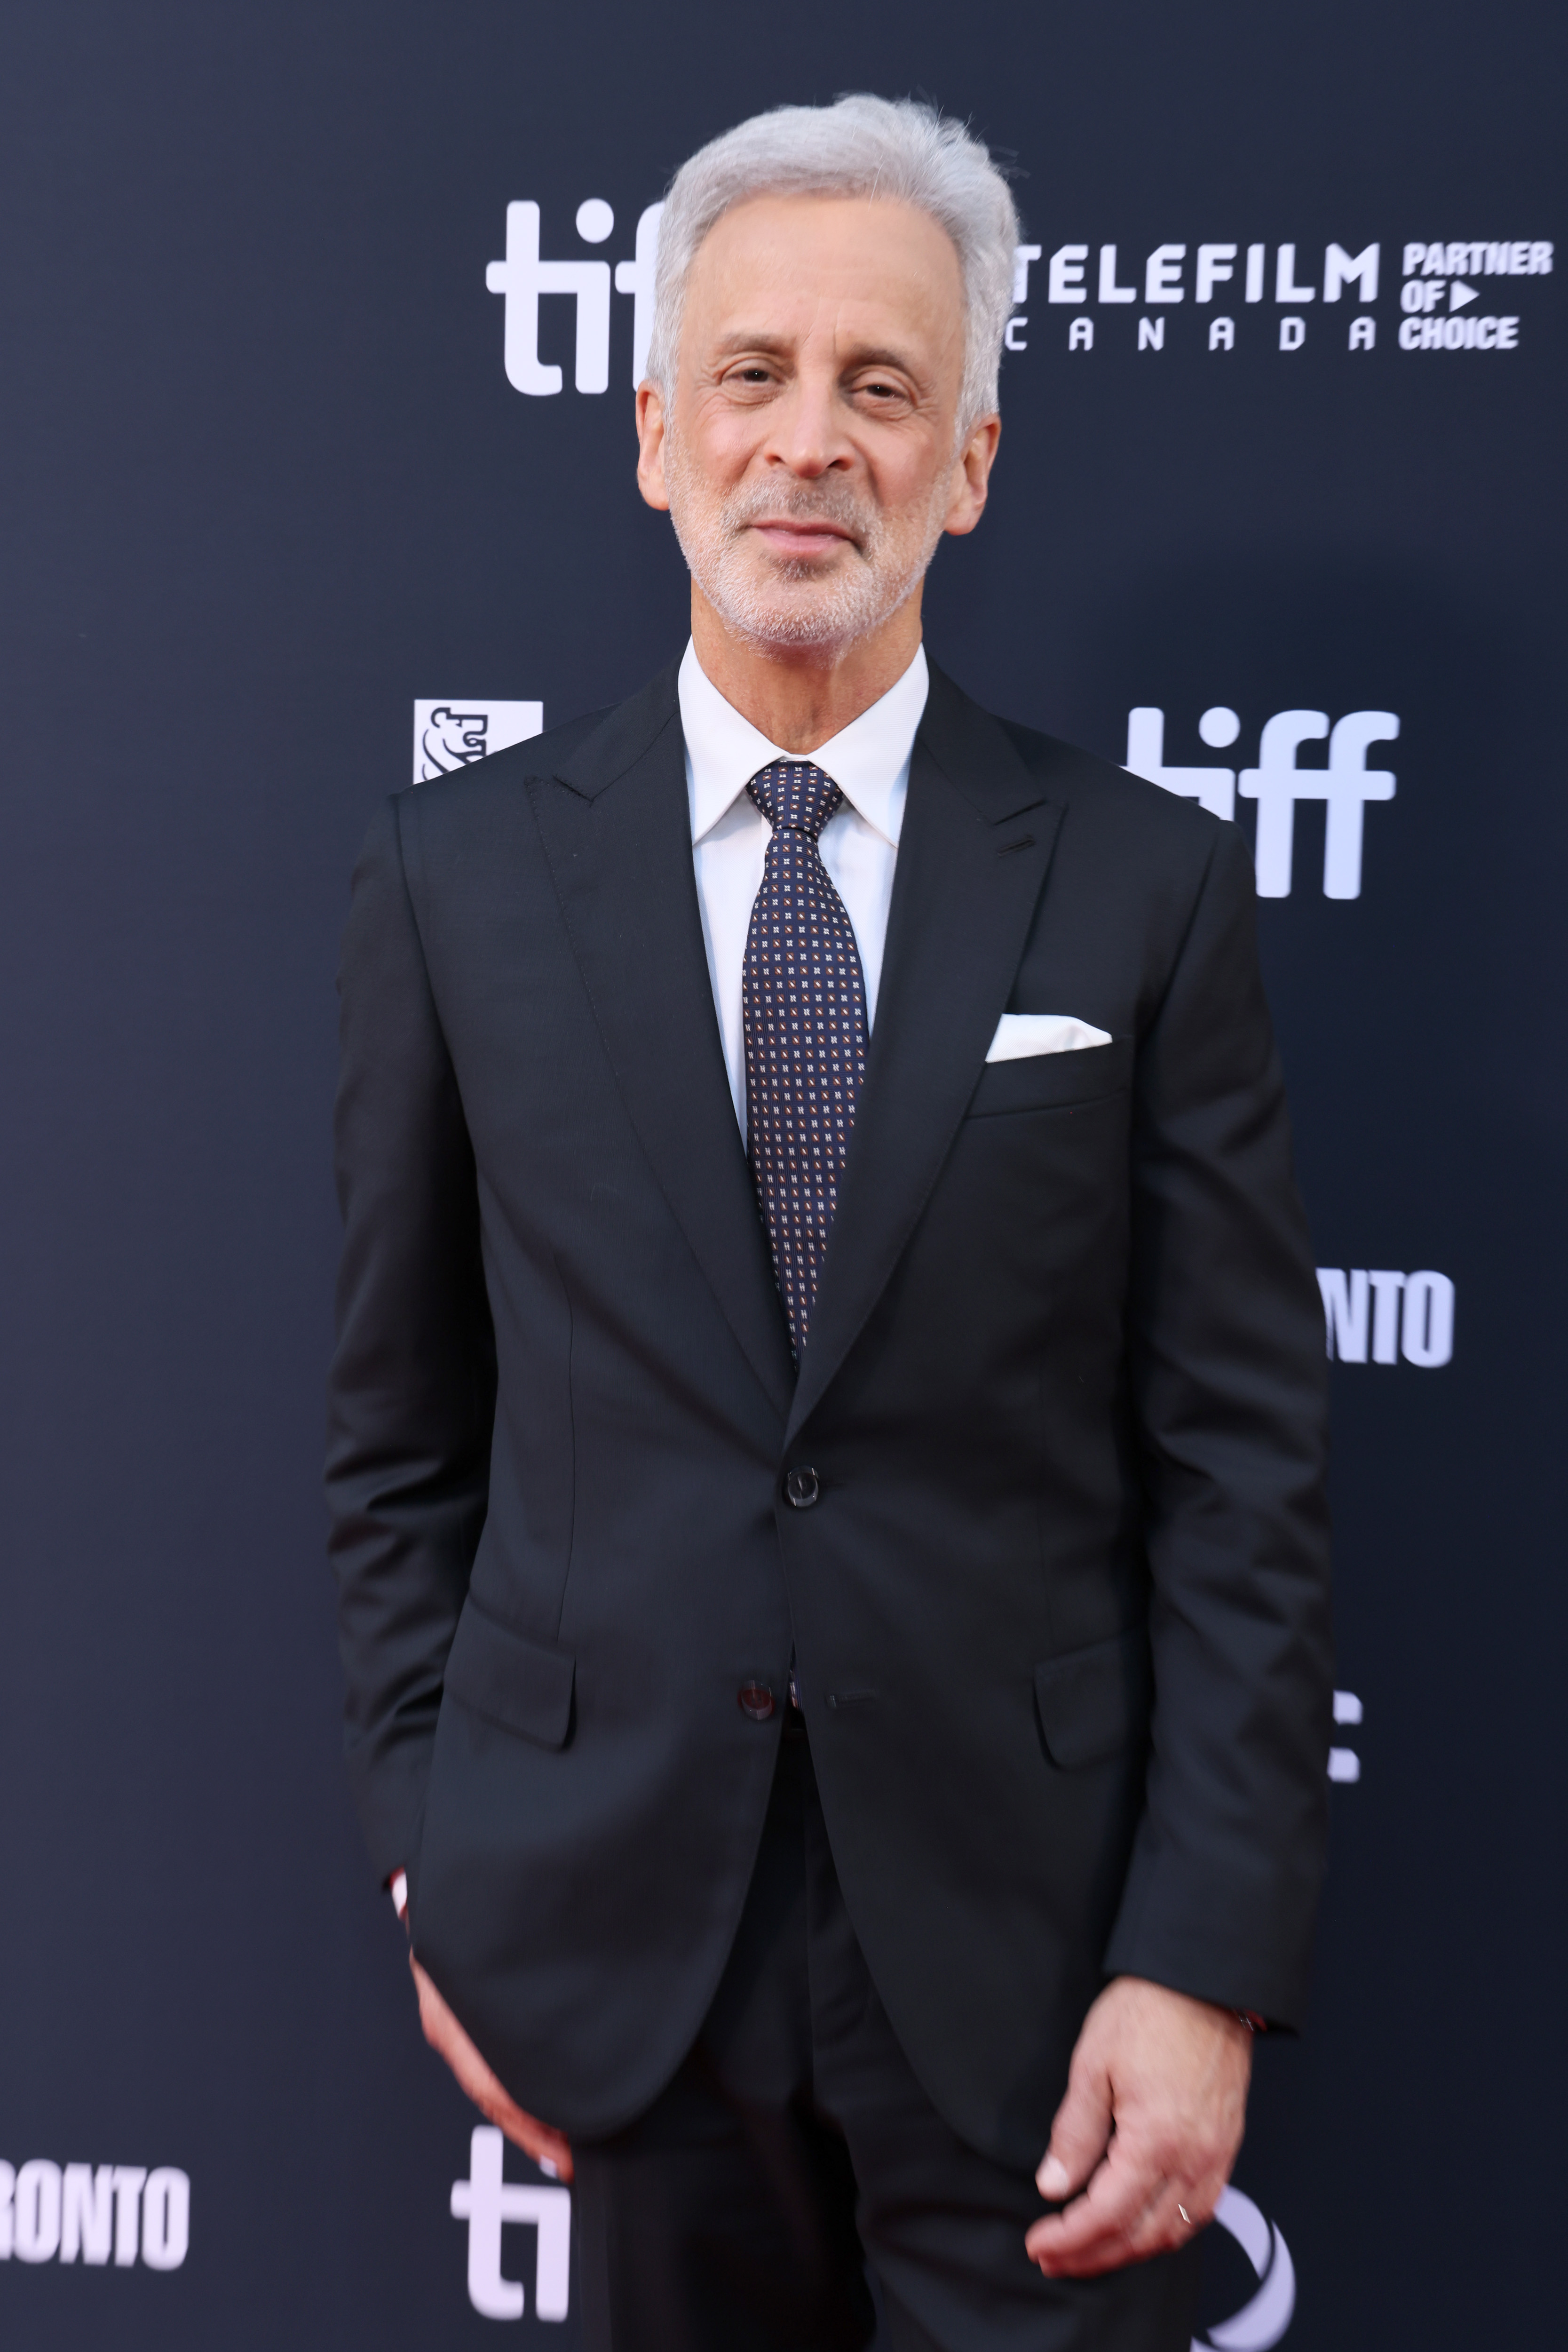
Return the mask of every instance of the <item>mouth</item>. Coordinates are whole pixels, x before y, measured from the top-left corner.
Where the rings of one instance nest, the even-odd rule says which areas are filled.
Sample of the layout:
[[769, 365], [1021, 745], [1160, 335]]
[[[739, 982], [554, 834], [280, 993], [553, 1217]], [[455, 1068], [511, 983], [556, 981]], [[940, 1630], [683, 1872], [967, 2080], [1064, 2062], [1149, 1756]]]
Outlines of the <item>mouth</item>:
[[856, 544], [852, 534], [842, 526], [822, 518], [763, 518], [750, 526], [775, 555], [790, 562], [830, 556], [841, 548]]

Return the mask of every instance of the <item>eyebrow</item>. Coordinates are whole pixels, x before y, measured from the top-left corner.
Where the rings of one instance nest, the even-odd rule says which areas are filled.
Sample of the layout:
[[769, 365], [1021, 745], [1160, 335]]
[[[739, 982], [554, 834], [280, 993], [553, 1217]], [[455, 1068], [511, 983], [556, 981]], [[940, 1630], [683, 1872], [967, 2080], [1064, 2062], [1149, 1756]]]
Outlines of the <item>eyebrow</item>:
[[[713, 348], [715, 357], [753, 352], [765, 356], [788, 358], [792, 347], [786, 341], [768, 333], [740, 331], [722, 337]], [[888, 347], [873, 347], [854, 352], [845, 365], [849, 367], [878, 366], [895, 369], [918, 381], [920, 372], [907, 357]]]

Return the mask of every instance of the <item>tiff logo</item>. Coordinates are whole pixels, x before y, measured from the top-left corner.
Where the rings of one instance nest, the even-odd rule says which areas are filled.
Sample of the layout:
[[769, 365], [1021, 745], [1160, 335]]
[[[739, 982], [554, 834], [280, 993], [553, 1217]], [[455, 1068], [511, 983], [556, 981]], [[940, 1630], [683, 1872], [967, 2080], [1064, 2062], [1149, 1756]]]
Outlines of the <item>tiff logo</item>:
[[52, 2261], [97, 2266], [133, 2267], [138, 2261], [156, 2271], [174, 2271], [184, 2263], [189, 2248], [190, 2179], [181, 2168], [53, 2162], [36, 2158], [17, 2168], [0, 2161], [0, 2260], [16, 2259], [33, 2265]]
[[[541, 259], [541, 214], [538, 202], [519, 201], [507, 205], [507, 257], [486, 265], [486, 289], [504, 297], [504, 362], [507, 380], [520, 394], [548, 397], [562, 391], [562, 368], [541, 362], [538, 349], [538, 305], [541, 295], [571, 296], [575, 304], [574, 386], [580, 393], [599, 394], [609, 388], [612, 266], [602, 259]], [[632, 381], [634, 388], [643, 376], [651, 331], [659, 228], [664, 205], [658, 203], [643, 210], [636, 226], [633, 257], [614, 265], [614, 289], [633, 300]], [[582, 243], [600, 246], [611, 236], [616, 217], [606, 201], [592, 196], [578, 207], [575, 226]]]
[[451, 2185], [451, 2215], [468, 2223], [467, 2288], [472, 2307], [488, 2319], [520, 2319], [527, 2305], [523, 2283], [505, 2277], [502, 2268], [502, 2231], [504, 2223], [528, 2224], [536, 2229], [535, 2301], [540, 2321], [561, 2322], [568, 2315], [570, 2289], [570, 2193], [566, 2188], [507, 2183], [503, 2173], [504, 2138], [498, 2128], [476, 2126], [471, 2136], [469, 2177]]
[[[1395, 797], [1396, 778], [1390, 771], [1367, 768], [1366, 756], [1371, 744], [1398, 738], [1398, 716], [1384, 710], [1353, 710], [1332, 725], [1327, 712], [1291, 709], [1268, 718], [1261, 730], [1257, 765], [1237, 771], [1226, 766], [1166, 766], [1164, 757], [1165, 713], [1157, 707], [1137, 707], [1129, 711], [1126, 769], [1179, 795], [1195, 798], [1218, 818], [1234, 820], [1236, 794], [1258, 802], [1255, 855], [1258, 895], [1264, 898], [1286, 898], [1291, 891], [1295, 804], [1304, 799], [1327, 803], [1322, 889], [1329, 898], [1354, 899], [1361, 894], [1364, 807]], [[1241, 733], [1239, 715], [1225, 706], [1207, 709], [1197, 721], [1201, 741], [1215, 749], [1229, 748]], [[1327, 766], [1301, 768], [1296, 762], [1302, 743], [1328, 739]]]
[[1364, 1364], [1371, 1363], [1394, 1366], [1401, 1359], [1423, 1370], [1444, 1367], [1453, 1359], [1456, 1285], [1446, 1275], [1429, 1269], [1408, 1274], [1386, 1269], [1317, 1268], [1324, 1311], [1329, 1358], [1346, 1363]]

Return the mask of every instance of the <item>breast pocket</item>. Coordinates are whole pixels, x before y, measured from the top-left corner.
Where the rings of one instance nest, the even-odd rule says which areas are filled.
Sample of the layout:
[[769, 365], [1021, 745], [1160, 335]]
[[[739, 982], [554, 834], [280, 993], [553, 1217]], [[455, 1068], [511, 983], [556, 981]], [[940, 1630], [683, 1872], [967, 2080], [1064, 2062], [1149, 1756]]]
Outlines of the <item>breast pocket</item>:
[[1124, 1091], [1131, 1080], [1134, 1041], [1126, 1037], [1101, 1046], [1034, 1055], [987, 1065], [968, 1105], [967, 1116], [972, 1118], [1033, 1110], [1071, 1109]]

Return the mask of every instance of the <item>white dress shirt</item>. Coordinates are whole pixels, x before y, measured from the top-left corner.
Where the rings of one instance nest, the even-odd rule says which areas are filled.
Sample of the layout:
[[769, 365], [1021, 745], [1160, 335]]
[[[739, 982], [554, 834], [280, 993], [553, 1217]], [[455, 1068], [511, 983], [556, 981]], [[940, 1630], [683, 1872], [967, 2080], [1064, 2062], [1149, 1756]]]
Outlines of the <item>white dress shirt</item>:
[[928, 695], [928, 670], [922, 646], [892, 688], [841, 731], [806, 755], [786, 751], [768, 740], [708, 680], [689, 642], [678, 679], [696, 886], [709, 971], [733, 1100], [744, 1139], [747, 1129], [741, 982], [752, 908], [761, 884], [771, 828], [745, 789], [757, 772], [776, 761], [808, 759], [838, 783], [845, 801], [821, 830], [819, 853], [851, 920], [862, 964], [869, 1029], [874, 1019], [898, 845], [903, 823], [913, 746]]

